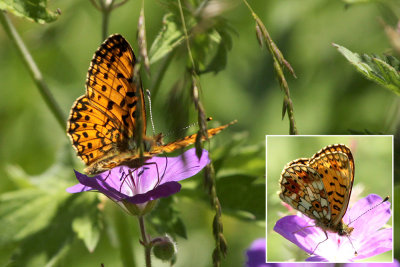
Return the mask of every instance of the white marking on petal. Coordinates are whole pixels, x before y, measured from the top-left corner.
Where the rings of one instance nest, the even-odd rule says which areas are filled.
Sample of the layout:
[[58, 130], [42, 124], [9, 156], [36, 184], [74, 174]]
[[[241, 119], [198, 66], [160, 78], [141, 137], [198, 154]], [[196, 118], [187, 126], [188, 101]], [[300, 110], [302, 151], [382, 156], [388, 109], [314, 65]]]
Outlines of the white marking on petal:
[[133, 190], [129, 187], [131, 186], [126, 185], [125, 187], [124, 185], [122, 189], [121, 187], [121, 193], [122, 193], [130, 197], [134, 195]]

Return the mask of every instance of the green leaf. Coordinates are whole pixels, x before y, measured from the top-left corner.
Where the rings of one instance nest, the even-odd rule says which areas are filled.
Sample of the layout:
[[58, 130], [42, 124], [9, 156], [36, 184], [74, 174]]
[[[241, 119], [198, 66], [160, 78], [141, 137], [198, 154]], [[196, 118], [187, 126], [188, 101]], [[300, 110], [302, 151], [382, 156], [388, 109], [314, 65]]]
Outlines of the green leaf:
[[352, 52], [346, 48], [337, 44], [333, 44], [344, 57], [364, 76], [368, 79], [373, 81], [399, 95], [400, 95], [400, 76], [398, 70], [399, 70], [400, 62], [399, 60], [392, 56], [379, 56], [369, 55], [365, 54], [361, 55]]
[[227, 55], [229, 51], [232, 47], [232, 41], [231, 37], [227, 31], [222, 27], [218, 27], [221, 29], [216, 29], [211, 32], [210, 37], [210, 41], [215, 43], [217, 45], [217, 49], [214, 56], [209, 63], [206, 68], [202, 73], [213, 72], [216, 74], [225, 68], [227, 63]]
[[212, 158], [217, 177], [220, 177], [228, 175], [244, 174], [258, 177], [265, 175], [265, 147], [264, 143], [253, 145], [245, 145], [247, 141], [248, 135], [247, 133], [237, 133], [232, 135], [227, 144], [224, 144], [217, 147], [213, 148]]
[[[265, 218], [265, 147], [264, 143], [256, 145], [244, 145], [247, 141], [247, 133], [239, 133], [231, 136], [226, 143], [221, 144], [217, 147], [212, 148], [212, 160], [216, 174], [216, 182], [217, 194], [224, 212], [243, 220], [252, 220], [263, 221]], [[179, 195], [193, 199], [197, 199], [206, 202], [209, 206], [209, 198], [205, 195], [201, 185], [194, 186], [190, 189], [185, 183]], [[201, 183], [200, 179], [194, 179], [200, 182]]]
[[265, 179], [263, 179], [248, 175], [234, 175], [223, 177], [217, 180], [217, 193], [224, 211], [242, 219], [258, 220], [262, 221], [265, 220]]
[[2, 0], [0, 3], [0, 10], [10, 12], [16, 16], [20, 17], [42, 24], [52, 22], [56, 20], [59, 14], [58, 12], [51, 12], [46, 8], [47, 4], [47, 0], [28, 0], [30, 1], [22, 0]]
[[[53, 196], [37, 189], [24, 189], [10, 192], [0, 195], [0, 228], [2, 229], [2, 233], [0, 236], [0, 246], [9, 243], [17, 242], [47, 227], [57, 211], [57, 196]], [[42, 212], [45, 206], [46, 212]]]
[[166, 233], [170, 234], [174, 239], [177, 235], [187, 239], [186, 229], [184, 224], [179, 216], [179, 213], [174, 207], [175, 196], [171, 196], [167, 198], [160, 198], [157, 206], [146, 218], [147, 220], [158, 233], [162, 235]]
[[98, 242], [102, 223], [97, 206], [97, 194], [92, 193], [70, 194], [66, 192], [66, 188], [72, 185], [73, 170], [69, 162], [68, 154], [61, 150], [57, 162], [40, 175], [32, 176], [19, 167], [11, 167], [7, 168], [8, 175], [15, 184], [17, 189], [0, 195], [0, 228], [3, 232], [0, 236], [0, 246], [8, 248], [6, 252], [12, 259], [14, 266], [58, 266], [63, 259], [67, 255], [76, 236], [73, 231], [78, 233], [79, 238], [83, 239], [89, 250], [93, 250]]
[[187, 234], [185, 225], [180, 217], [178, 217], [173, 224], [173, 229], [176, 234], [186, 239], [187, 239]]
[[99, 242], [101, 229], [103, 228], [102, 221], [100, 218], [101, 213], [97, 207], [98, 203], [99, 203], [98, 199], [97, 194], [90, 194], [87, 193], [80, 196], [80, 202], [79, 208], [85, 211], [81, 216], [75, 217], [72, 222], [72, 226], [73, 230], [78, 236], [83, 241], [90, 252], [93, 252]]
[[153, 42], [149, 52], [150, 64], [154, 63], [161, 59], [169, 53], [173, 51], [176, 47], [180, 45], [184, 39], [184, 34], [180, 31], [176, 21], [176, 17], [171, 13], [169, 13], [164, 16], [163, 22], [163, 26], [156, 38]]

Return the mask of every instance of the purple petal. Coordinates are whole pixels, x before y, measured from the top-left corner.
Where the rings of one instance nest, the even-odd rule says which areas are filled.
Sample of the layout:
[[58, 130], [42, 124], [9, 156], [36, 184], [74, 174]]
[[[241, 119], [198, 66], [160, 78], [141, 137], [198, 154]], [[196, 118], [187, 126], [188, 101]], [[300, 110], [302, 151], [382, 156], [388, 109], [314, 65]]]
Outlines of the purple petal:
[[180, 156], [174, 157], [163, 157], [153, 158], [145, 163], [158, 165], [158, 174], [156, 168], [152, 169], [153, 172], [145, 173], [149, 176], [152, 175], [162, 177], [162, 183], [174, 181], [177, 182], [195, 175], [203, 169], [206, 165], [210, 163], [210, 160], [208, 156], [208, 151], [203, 150], [202, 155], [200, 159], [197, 157], [195, 148], [193, 148], [188, 150]]
[[115, 176], [111, 175], [106, 179], [102, 179], [102, 175], [98, 175], [94, 177], [90, 177], [88, 176], [75, 171], [75, 174], [77, 178], [80, 183], [81, 184], [91, 189], [88, 189], [91, 190], [96, 190], [104, 194], [114, 200], [119, 201], [125, 198], [126, 196], [127, 195], [121, 193], [118, 189], [119, 189], [119, 185], [117, 185], [115, 179], [119, 179]]
[[208, 152], [204, 149], [200, 159], [197, 158], [194, 147], [177, 157], [154, 157], [146, 161], [142, 167], [136, 168], [130, 168], [126, 166], [120, 166], [99, 174], [94, 177], [89, 177], [76, 171], [75, 172], [77, 178], [80, 183], [67, 189], [68, 192], [75, 193], [92, 190], [96, 190], [116, 201], [126, 200], [134, 204], [142, 203], [162, 197], [166, 197], [180, 191], [181, 186], [176, 182], [190, 177], [196, 174], [204, 168], [210, 161], [208, 156]]
[[386, 228], [388, 229], [383, 229], [376, 232], [371, 235], [368, 236], [367, 240], [362, 246], [362, 250], [358, 250], [358, 255], [355, 259], [357, 260], [367, 258], [389, 251], [393, 249], [392, 236], [392, 228]]
[[357, 263], [356, 265], [354, 264], [344, 264], [343, 267], [354, 267], [352, 266], [361, 267], [400, 267], [400, 265], [397, 259], [395, 257], [393, 260], [393, 263]]
[[70, 187], [65, 190], [69, 193], [77, 193], [89, 191], [94, 189], [81, 184], [77, 184], [75, 185]]
[[263, 267], [267, 266], [266, 261], [266, 242], [265, 238], [261, 238], [254, 241], [253, 242], [249, 248], [246, 253], [247, 255], [247, 259], [246, 266], [249, 267]]
[[308, 253], [312, 253], [319, 241], [316, 240], [324, 240], [325, 236], [321, 230], [322, 235], [317, 227], [308, 227], [316, 224], [311, 220], [304, 217], [300, 217], [296, 215], [292, 215], [290, 216], [286, 216], [278, 220], [274, 228], [275, 231]]
[[[390, 202], [388, 200], [375, 208], [371, 208], [382, 202], [382, 198], [379, 196], [374, 194], [370, 194], [365, 198], [361, 199], [355, 203], [353, 207], [349, 209], [344, 217], [344, 221], [348, 224], [351, 220], [355, 220], [351, 225], [354, 229], [351, 236], [355, 239], [363, 239], [368, 236], [374, 233], [385, 225], [391, 216], [390, 206]], [[372, 209], [370, 211], [368, 209]]]
[[[195, 152], [195, 148], [193, 148], [188, 150], [181, 155], [176, 157], [154, 157], [146, 161], [143, 166], [135, 171], [136, 174], [140, 174], [140, 178], [136, 185], [139, 192], [147, 192], [164, 183], [175, 181], [179, 181], [193, 176], [202, 170], [206, 165], [210, 163], [210, 160], [208, 156], [208, 151], [204, 150], [200, 159], [198, 159]], [[130, 168], [123, 166], [119, 171], [119, 178], [123, 172], [126, 173], [132, 172]]]
[[[350, 223], [350, 218], [355, 221], [349, 225], [355, 229], [350, 237], [358, 253], [357, 257], [354, 256], [354, 249], [349, 241], [348, 237], [328, 232], [328, 240], [324, 241], [325, 237], [323, 230], [317, 227], [306, 227], [315, 225], [314, 221], [304, 216], [287, 216], [277, 221], [274, 230], [310, 254], [318, 245], [318, 249], [313, 253], [317, 254], [306, 261], [323, 261], [340, 262], [351, 261], [355, 259], [361, 259], [373, 256], [392, 249], [392, 229], [379, 230], [388, 220], [391, 215], [389, 202], [384, 202], [379, 207], [374, 207], [383, 200], [379, 196], [372, 194], [359, 201], [353, 206], [351, 210], [348, 210], [344, 219], [345, 223]], [[368, 213], [364, 212], [373, 207]], [[322, 241], [324, 243], [317, 244]]]
[[127, 201], [134, 204], [139, 204], [143, 203], [163, 197], [167, 197], [180, 191], [181, 187], [180, 183], [174, 182], [168, 182], [158, 186], [154, 189], [147, 192], [143, 194], [138, 194], [134, 196], [126, 198]]
[[325, 258], [320, 256], [312, 256], [308, 258], [307, 257], [306, 262], [327, 262], [329, 261]]

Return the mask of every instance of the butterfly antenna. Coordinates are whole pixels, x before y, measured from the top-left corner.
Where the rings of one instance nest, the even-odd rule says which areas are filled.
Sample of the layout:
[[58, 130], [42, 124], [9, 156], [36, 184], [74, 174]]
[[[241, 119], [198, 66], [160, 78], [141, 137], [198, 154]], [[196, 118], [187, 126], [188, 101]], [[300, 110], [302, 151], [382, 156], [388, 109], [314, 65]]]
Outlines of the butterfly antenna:
[[[198, 125], [198, 122], [194, 122], [196, 123], [192, 123], [185, 127], [179, 130], [180, 131], [182, 131], [190, 128], [194, 126]], [[171, 131], [163, 135], [165, 137], [169, 136], [171, 134], [177, 132], [175, 131]], [[209, 117], [205, 120], [210, 121], [214, 118], [210, 117]]]
[[379, 206], [385, 202], [389, 200], [389, 196], [388, 196], [384, 198], [381, 202], [370, 208], [364, 212], [355, 219], [351, 221], [350, 221], [348, 225], [349, 225], [358, 219], [362, 216], [367, 213], [373, 209], [374, 209]]
[[149, 109], [150, 119], [152, 127], [153, 135], [155, 135], [155, 130], [152, 114], [151, 96], [150, 90], [148, 89], [146, 89], [146, 94], [148, 99], [149, 105]]
[[347, 236], [348, 239], [354, 250], [354, 255], [357, 256], [358, 254], [358, 253], [355, 248], [349, 236]]

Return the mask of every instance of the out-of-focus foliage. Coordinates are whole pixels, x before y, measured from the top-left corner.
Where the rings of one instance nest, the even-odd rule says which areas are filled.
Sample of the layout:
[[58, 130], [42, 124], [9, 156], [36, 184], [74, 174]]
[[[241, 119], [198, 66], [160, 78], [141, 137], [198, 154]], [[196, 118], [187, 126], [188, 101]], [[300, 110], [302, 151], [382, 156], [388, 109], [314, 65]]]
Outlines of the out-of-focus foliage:
[[43, 24], [55, 21], [59, 15], [59, 11], [53, 12], [47, 9], [47, 0], [34, 0], [26, 1], [22, 0], [18, 1], [12, 0], [2, 0], [0, 3], [0, 10], [9, 12], [16, 16], [24, 18], [33, 21]]
[[[96, 194], [87, 194], [80, 197], [66, 193], [65, 189], [69, 184], [70, 177], [69, 172], [71, 165], [65, 161], [65, 152], [57, 158], [60, 160], [43, 173], [35, 176], [29, 175], [17, 166], [8, 166], [7, 172], [10, 178], [15, 184], [15, 190], [0, 194], [0, 226], [3, 230], [0, 240], [0, 248], [12, 248], [13, 261], [9, 262], [17, 266], [25, 266], [33, 263], [43, 266], [51, 262], [56, 263], [62, 259], [71, 248], [75, 235], [84, 242], [89, 251], [93, 251], [98, 242], [102, 223], [99, 211], [96, 207], [98, 202]], [[1, 262], [6, 262], [4, 258]]]
[[362, 74], [367, 78], [387, 88], [398, 95], [400, 95], [400, 80], [399, 69], [400, 61], [396, 58], [392, 56], [388, 56], [384, 55], [382, 56], [370, 55], [364, 54], [360, 55], [351, 51], [344, 47], [336, 44], [333, 44], [343, 56]]
[[[0, 229], [7, 229], [0, 236], [0, 264], [40, 266], [47, 265], [78, 266], [121, 266], [130, 261], [124, 256], [134, 250], [137, 266], [144, 266], [136, 219], [123, 213], [113, 202], [99, 198], [95, 192], [71, 196], [64, 189], [76, 183], [72, 168], [83, 170], [83, 165], [70, 159], [76, 157], [63, 128], [59, 129], [6, 34], [0, 30], [0, 148]], [[209, 128], [237, 119], [238, 123], [213, 138], [205, 147], [211, 153], [217, 178], [216, 188], [222, 208], [222, 219], [229, 252], [221, 266], [243, 266], [245, 250], [253, 240], [265, 235], [265, 134], [288, 134], [288, 122], [281, 119], [283, 94], [275, 77], [270, 55], [257, 44], [254, 19], [241, 1], [181, 1], [196, 70], [200, 76], [200, 97], [207, 115], [214, 117]], [[296, 72], [297, 80], [287, 76], [298, 129], [300, 134], [349, 134], [349, 130], [363, 132], [394, 133], [398, 124], [398, 97], [356, 73], [330, 44], [334, 42], [368, 54], [383, 54], [390, 45], [380, 23], [376, 19], [382, 9], [370, 4], [352, 5], [347, 10], [340, 1], [275, 1], [253, 0], [250, 4], [266, 26], [272, 38]], [[55, 22], [44, 26], [14, 17], [8, 14], [32, 54], [44, 77], [66, 115], [76, 98], [84, 94], [86, 73], [94, 52], [101, 43], [101, 14], [87, 1], [50, 1], [49, 11], [59, 7], [62, 13]], [[167, 142], [186, 134], [182, 129], [198, 119], [190, 95], [191, 78], [187, 72], [190, 63], [176, 1], [145, 1], [146, 33], [151, 63], [151, 76], [142, 75], [143, 87], [152, 91], [152, 108], [156, 131], [166, 133]], [[149, 220], [148, 229], [152, 237], [168, 230], [178, 243], [177, 266], [211, 266], [211, 256], [215, 242], [211, 233], [214, 214], [203, 186], [203, 175], [198, 175], [182, 183], [182, 191], [175, 196], [161, 201]], [[142, 1], [129, 1], [111, 13], [109, 33], [122, 33], [137, 52], [136, 27]], [[267, 200], [279, 205], [275, 189], [269, 188]], [[271, 157], [279, 157], [288, 151], [278, 146]], [[274, 240], [279, 253], [287, 253], [281, 242]], [[65, 147], [69, 152], [59, 157], [54, 156]], [[269, 182], [276, 185], [280, 177], [273, 176]], [[154, 261], [154, 266], [166, 266], [158, 261]], [[395, 22], [385, 21], [393, 27]]]

